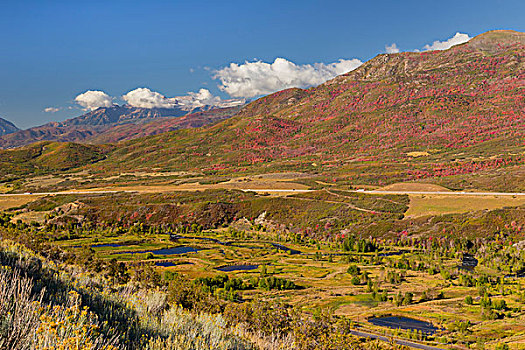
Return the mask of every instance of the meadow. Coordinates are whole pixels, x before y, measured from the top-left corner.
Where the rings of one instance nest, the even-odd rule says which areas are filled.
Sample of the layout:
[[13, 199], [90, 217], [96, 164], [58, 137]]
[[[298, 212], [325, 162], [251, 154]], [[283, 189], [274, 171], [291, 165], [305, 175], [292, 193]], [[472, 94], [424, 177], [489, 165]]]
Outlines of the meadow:
[[[355, 331], [442, 348], [520, 349], [525, 341], [524, 285], [525, 257], [520, 249], [525, 211], [518, 201], [493, 204], [497, 209], [476, 211], [478, 203], [467, 200], [449, 214], [407, 215], [413, 210], [429, 210], [429, 201], [448, 210], [438, 195], [415, 203], [413, 196], [351, 192], [331, 186], [322, 190], [272, 196], [236, 190], [212, 189], [197, 191], [54, 195], [39, 198], [6, 211], [2, 226], [3, 241], [10, 247], [17, 242], [50, 263], [81, 270], [88, 276], [108, 285], [108, 293], [122, 299], [122, 290], [138, 284], [146, 293], [161, 292], [189, 318], [222, 317], [225, 325], [219, 335], [230, 342], [245, 342], [244, 348], [344, 349], [341, 344], [349, 344], [349, 349], [396, 346], [356, 336]], [[147, 335], [148, 342], [166, 346], [166, 337]], [[470, 254], [479, 263], [472, 269], [462, 266]], [[45, 218], [41, 223], [23, 219], [39, 213]], [[187, 348], [214, 348], [208, 340]], [[455, 210], [471, 204], [468, 214]]]

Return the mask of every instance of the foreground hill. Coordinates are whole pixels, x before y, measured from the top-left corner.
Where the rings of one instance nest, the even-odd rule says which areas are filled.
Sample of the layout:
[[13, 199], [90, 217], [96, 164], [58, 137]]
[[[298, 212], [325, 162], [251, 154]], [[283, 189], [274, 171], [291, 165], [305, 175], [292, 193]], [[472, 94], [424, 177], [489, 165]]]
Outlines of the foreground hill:
[[355, 70], [311, 89], [289, 89], [262, 98], [248, 105], [235, 117], [208, 128], [177, 131], [124, 143], [97, 166], [98, 170], [146, 169], [153, 167], [168, 169], [196, 169], [217, 172], [247, 171], [260, 172], [294, 170], [317, 173], [321, 172], [342, 175], [349, 181], [382, 184], [400, 180], [448, 177], [482, 172], [509, 166], [521, 168], [524, 160], [525, 102], [523, 95], [525, 84], [525, 34], [511, 31], [495, 31], [483, 34], [462, 45], [443, 51], [379, 55]]
[[0, 136], [6, 135], [12, 133], [13, 133], [19, 130], [19, 128], [17, 127], [11, 122], [2, 118], [0, 118]]
[[205, 107], [192, 111], [176, 108], [140, 108], [127, 105], [121, 106], [115, 105], [111, 107], [102, 107], [78, 117], [61, 122], [54, 122], [24, 130], [15, 129], [9, 132], [9, 135], [2, 136], [2, 124], [0, 120], [0, 148], [12, 148], [30, 144], [39, 141], [79, 142], [97, 143], [110, 142], [130, 139], [142, 136], [153, 135], [182, 128], [197, 127], [216, 122], [230, 117], [239, 110], [240, 106], [225, 108], [213, 108]]

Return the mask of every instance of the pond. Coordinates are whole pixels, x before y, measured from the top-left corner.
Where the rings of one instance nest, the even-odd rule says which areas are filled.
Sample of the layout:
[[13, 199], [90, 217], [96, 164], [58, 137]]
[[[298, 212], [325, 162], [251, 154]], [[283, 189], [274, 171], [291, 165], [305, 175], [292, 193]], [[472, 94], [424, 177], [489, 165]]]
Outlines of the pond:
[[458, 266], [459, 269], [472, 270], [478, 265], [478, 260], [472, 255], [464, 253], [462, 258], [461, 265]]
[[[188, 236], [181, 235], [177, 234], [170, 234], [170, 240], [175, 241], [182, 239], [189, 239], [209, 241], [221, 245], [230, 246], [242, 248], [257, 249], [263, 249], [265, 248], [254, 246], [242, 246], [238, 244], [233, 244], [233, 242], [229, 242], [221, 241], [217, 239], [208, 237]], [[292, 254], [303, 254], [299, 250], [291, 249], [283, 245], [275, 243], [269, 243], [274, 247], [280, 250], [286, 251]]]
[[244, 264], [242, 265], [231, 265], [227, 266], [217, 267], [216, 270], [224, 272], [241, 271], [246, 271], [258, 269], [259, 265], [254, 265]]
[[209, 241], [222, 245], [229, 245], [232, 243], [230, 242], [224, 242], [217, 239], [206, 237], [186, 236], [175, 234], [170, 234], [170, 240], [177, 241], [175, 240], [182, 239], [189, 239], [200, 240]]
[[151, 253], [157, 255], [171, 255], [182, 254], [200, 251], [201, 249], [185, 246], [177, 246], [179, 247], [167, 248], [163, 248], [154, 250], [136, 251], [131, 251], [115, 252], [118, 254], [136, 254]]
[[179, 262], [165, 261], [161, 261], [159, 262], [155, 262], [155, 266], [164, 267], [170, 267], [184, 265], [195, 265], [191, 262]]
[[286, 251], [293, 255], [298, 254], [300, 254], [303, 253], [297, 250], [291, 249], [287, 247], [280, 244], [274, 243], [270, 243], [272, 246], [280, 250]]
[[119, 247], [126, 246], [125, 244], [111, 243], [107, 243], [105, 244], [95, 244], [91, 245], [92, 248], [105, 247]]
[[[91, 244], [90, 246], [91, 248], [110, 247], [120, 247], [130, 245], [128, 244], [110, 243], [101, 243], [99, 244]], [[79, 245], [74, 245], [76, 246], [72, 246], [72, 248], [80, 248], [83, 246]]]
[[508, 278], [525, 278], [525, 273], [516, 273], [518, 274], [512, 274], [506, 275], [503, 277]]
[[432, 323], [415, 319], [401, 316], [387, 316], [385, 317], [381, 317], [369, 319], [368, 322], [378, 326], [386, 327], [394, 329], [415, 330], [419, 330], [425, 334], [432, 334], [436, 333], [439, 329], [432, 324]]

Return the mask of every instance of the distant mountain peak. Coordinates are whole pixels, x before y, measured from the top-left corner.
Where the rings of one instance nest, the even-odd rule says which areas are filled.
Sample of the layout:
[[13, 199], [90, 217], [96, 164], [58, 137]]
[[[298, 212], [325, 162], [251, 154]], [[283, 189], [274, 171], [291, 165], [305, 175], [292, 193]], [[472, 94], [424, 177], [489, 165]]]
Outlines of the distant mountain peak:
[[17, 127], [11, 122], [5, 119], [1, 118], [0, 119], [0, 136], [1, 136], [12, 133], [21, 130]]
[[[207, 105], [189, 110], [185, 110], [181, 108], [152, 108], [134, 107], [128, 104], [103, 107], [88, 112], [78, 117], [59, 122], [52, 122], [25, 130], [20, 130], [12, 125], [8, 128], [10, 123], [5, 121], [6, 128], [9, 132], [2, 133], [2, 123], [0, 119], [0, 148], [13, 148], [41, 141], [79, 142], [116, 141], [133, 138], [140, 134], [144, 136], [170, 130], [198, 127], [231, 117], [243, 106], [236, 101], [222, 100], [224, 108], [219, 108]], [[159, 123], [148, 124], [154, 121]], [[231, 102], [232, 106], [227, 105]]]

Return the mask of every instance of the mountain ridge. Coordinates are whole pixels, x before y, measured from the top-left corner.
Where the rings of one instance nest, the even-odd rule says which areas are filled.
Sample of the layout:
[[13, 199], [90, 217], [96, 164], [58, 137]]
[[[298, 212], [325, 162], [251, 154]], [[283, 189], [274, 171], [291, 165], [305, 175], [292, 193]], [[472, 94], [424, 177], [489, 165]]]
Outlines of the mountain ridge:
[[[143, 108], [126, 105], [114, 105], [110, 107], [102, 107], [84, 114], [78, 117], [68, 119], [61, 122], [50, 122], [43, 125], [23, 130], [17, 130], [5, 135], [0, 135], [0, 148], [13, 148], [41, 141], [74, 142], [99, 143], [104, 142], [112, 142], [134, 138], [134, 134], [129, 135], [111, 136], [122, 132], [124, 125], [143, 125], [141, 132], [143, 136], [151, 135], [170, 130], [174, 130], [186, 127], [196, 127], [222, 120], [234, 114], [241, 107], [214, 108], [207, 106], [193, 109], [191, 113], [179, 108]], [[163, 119], [164, 124], [147, 124], [159, 119]], [[183, 117], [184, 119], [176, 120]]]
[[[520, 41], [506, 40], [493, 51], [475, 43], [481, 40], [474, 38], [474, 45], [462, 44], [443, 51], [378, 55], [355, 70], [310, 89], [288, 89], [266, 96], [247, 105], [233, 118], [208, 128], [174, 132], [136, 140], [123, 144], [97, 166], [111, 172], [116, 165], [128, 168], [160, 167], [170, 169], [186, 169], [228, 172], [251, 168], [260, 171], [275, 171], [281, 169], [312, 171], [347, 172], [358, 179], [361, 175], [353, 165], [366, 161], [375, 162], [370, 177], [376, 176], [374, 181], [392, 181], [383, 174], [381, 160], [400, 170], [392, 179], [414, 179], [476, 172], [484, 169], [501, 167], [507, 164], [523, 164], [523, 151], [525, 103], [522, 92], [525, 85], [525, 45]], [[408, 156], [412, 152], [427, 152], [429, 157], [415, 158]], [[490, 35], [502, 36], [498, 31]]]
[[0, 117], [0, 136], [6, 135], [9, 134], [16, 132], [20, 130], [15, 124], [7, 120]]
[[263, 97], [248, 104], [232, 117], [219, 123], [201, 128], [178, 130], [121, 142], [94, 165], [86, 165], [84, 169], [104, 173], [116, 173], [134, 170], [194, 171], [222, 175], [291, 171], [318, 174], [351, 184], [384, 185], [398, 181], [445, 180], [470, 186], [478, 175], [488, 178], [502, 168], [515, 175], [514, 183], [498, 184], [499, 189], [521, 189], [524, 183], [520, 180], [525, 158], [525, 100], [523, 93], [525, 86], [525, 45], [520, 40], [504, 39], [505, 46], [494, 44], [494, 37], [501, 37], [501, 32], [488, 35], [490, 44], [479, 46], [474, 38], [474, 45], [462, 44], [443, 51], [378, 55], [355, 70], [310, 89], [291, 88]]

